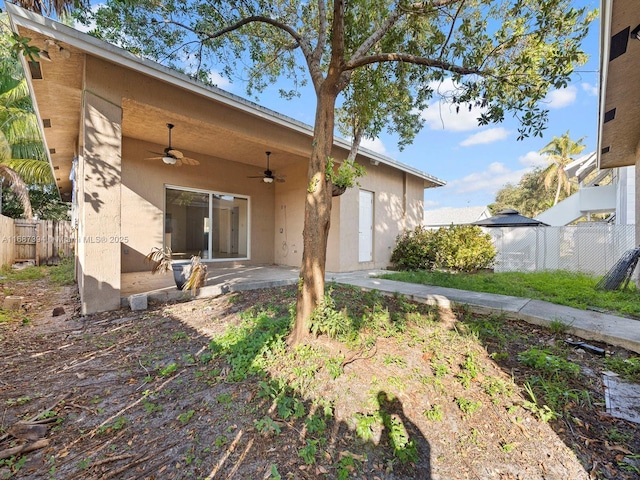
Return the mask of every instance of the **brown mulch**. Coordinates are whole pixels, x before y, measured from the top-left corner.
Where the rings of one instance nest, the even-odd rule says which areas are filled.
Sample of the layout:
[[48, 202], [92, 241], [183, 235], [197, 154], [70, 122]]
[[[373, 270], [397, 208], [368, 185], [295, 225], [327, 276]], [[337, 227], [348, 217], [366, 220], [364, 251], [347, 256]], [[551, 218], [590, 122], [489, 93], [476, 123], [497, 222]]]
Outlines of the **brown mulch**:
[[[265, 479], [269, 478], [448, 479], [640, 479], [640, 437], [637, 425], [606, 414], [601, 372], [606, 369], [602, 357], [577, 349], [568, 349], [568, 359], [582, 367], [569, 389], [578, 393], [555, 420], [545, 423], [524, 406], [529, 397], [524, 392], [524, 381], [535, 374], [518, 360], [518, 354], [532, 346], [559, 348], [566, 337], [526, 323], [494, 319], [508, 334], [507, 344], [501, 335], [479, 341], [473, 331], [474, 320], [487, 320], [462, 312], [435, 312], [396, 298], [375, 299], [385, 305], [378, 313], [408, 311], [432, 316], [434, 321], [406, 325], [402, 336], [377, 336], [350, 348], [325, 336], [311, 339], [307, 349], [280, 351], [280, 358], [257, 366], [257, 373], [238, 379], [226, 355], [210, 355], [222, 346], [221, 336], [230, 325], [242, 325], [245, 310], [285, 313], [295, 296], [294, 287], [261, 290], [172, 304], [154, 305], [142, 312], [123, 310], [82, 317], [79, 313], [77, 296], [74, 287], [52, 287], [46, 279], [11, 283], [11, 294], [25, 296], [23, 309], [6, 315], [0, 323], [0, 478], [59, 479], [163, 479], [194, 478]], [[418, 456], [403, 462], [392, 431], [398, 425], [404, 429]], [[351, 308], [362, 316], [370, 299], [336, 286], [336, 297], [352, 300]], [[289, 414], [274, 385], [293, 384]], [[597, 343], [612, 355], [631, 356], [622, 349]], [[470, 361], [478, 370], [463, 382]], [[322, 429], [314, 429], [310, 420], [324, 418]], [[330, 369], [328, 358], [337, 360], [338, 371]], [[54, 307], [63, 307], [64, 313], [53, 317]], [[505, 390], [491, 395], [489, 385]], [[439, 410], [441, 418], [429, 415]]]

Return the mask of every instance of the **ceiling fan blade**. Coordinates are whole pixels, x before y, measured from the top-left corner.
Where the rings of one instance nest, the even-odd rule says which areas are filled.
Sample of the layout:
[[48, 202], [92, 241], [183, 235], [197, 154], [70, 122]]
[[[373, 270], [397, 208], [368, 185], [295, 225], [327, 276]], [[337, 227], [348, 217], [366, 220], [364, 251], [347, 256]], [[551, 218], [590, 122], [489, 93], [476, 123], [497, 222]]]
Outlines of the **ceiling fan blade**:
[[179, 160], [185, 165], [194, 166], [200, 165], [200, 162], [197, 160], [187, 157], [183, 157]]
[[182, 159], [184, 156], [182, 152], [178, 150], [172, 149], [168, 149], [167, 152], [168, 155], [172, 156], [177, 159]]
[[146, 157], [148, 158], [144, 158], [144, 160], [158, 160], [158, 161], [162, 160], [163, 157]]
[[276, 177], [275, 180], [276, 182], [283, 183], [286, 181], [285, 178], [280, 177]]
[[247, 178], [264, 178], [264, 175], [258, 175], [256, 176], [247, 176]]

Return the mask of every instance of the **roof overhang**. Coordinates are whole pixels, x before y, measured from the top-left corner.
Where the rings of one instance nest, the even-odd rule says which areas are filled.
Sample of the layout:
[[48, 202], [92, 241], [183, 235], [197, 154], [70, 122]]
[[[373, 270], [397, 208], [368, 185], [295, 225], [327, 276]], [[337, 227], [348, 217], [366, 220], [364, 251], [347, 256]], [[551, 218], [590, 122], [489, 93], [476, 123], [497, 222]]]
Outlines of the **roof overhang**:
[[640, 70], [640, 40], [631, 37], [631, 33], [640, 23], [640, 10], [636, 0], [601, 0], [600, 19], [600, 90], [598, 124], [598, 168], [603, 169], [635, 165], [640, 153]]
[[[54, 42], [65, 51], [70, 53], [70, 57], [59, 58], [60, 52], [54, 52], [54, 62], [40, 62], [43, 78], [36, 81], [27, 73], [27, 77], [34, 100], [34, 106], [58, 186], [64, 198], [69, 196], [72, 183], [68, 180], [72, 160], [75, 156], [81, 127], [82, 82], [87, 54], [113, 64], [132, 70], [188, 92], [239, 110], [246, 114], [286, 129], [293, 134], [313, 136], [313, 127], [225, 91], [196, 81], [185, 75], [154, 62], [136, 56], [129, 52], [79, 31], [11, 4], [6, 3], [13, 30], [32, 39], [32, 43], [41, 48], [45, 45], [45, 41]], [[166, 144], [166, 129], [156, 127], [164, 124], [169, 112], [151, 110], [144, 112], [146, 122], [123, 121], [122, 136], [141, 139], [161, 145]], [[424, 188], [443, 186], [446, 182], [410, 166], [365, 148], [359, 148], [358, 155], [361, 161], [368, 161], [373, 165], [384, 164], [422, 179]], [[228, 151], [221, 149], [212, 153], [219, 157], [263, 167], [264, 150], [274, 150], [263, 142], [243, 142], [242, 148], [237, 146]], [[211, 154], [211, 140], [217, 133], [212, 125], [193, 124], [191, 129], [186, 128], [182, 131], [199, 130], [199, 135], [189, 136], [186, 132], [182, 139], [190, 151]], [[341, 138], [335, 138], [334, 145], [348, 153], [351, 142]], [[278, 155], [273, 155], [274, 168], [278, 168]], [[30, 71], [27, 61], [23, 58], [25, 72]], [[212, 128], [206, 136], [202, 131], [207, 128]], [[301, 152], [287, 152], [301, 157]], [[132, 118], [141, 114], [132, 111]], [[185, 123], [191, 122], [189, 118], [182, 118]], [[49, 128], [48, 119], [53, 124]]]

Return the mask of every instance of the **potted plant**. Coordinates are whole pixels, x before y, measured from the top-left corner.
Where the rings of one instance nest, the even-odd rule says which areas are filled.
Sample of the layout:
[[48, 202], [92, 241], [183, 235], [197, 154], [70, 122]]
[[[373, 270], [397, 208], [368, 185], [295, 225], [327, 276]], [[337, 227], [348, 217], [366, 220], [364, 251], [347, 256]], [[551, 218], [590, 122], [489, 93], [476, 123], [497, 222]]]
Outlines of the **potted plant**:
[[341, 196], [347, 189], [356, 185], [360, 185], [356, 179], [366, 174], [366, 170], [364, 166], [356, 163], [354, 159], [348, 159], [343, 162], [334, 170], [334, 159], [330, 157], [327, 163], [326, 176], [332, 183], [332, 196]]
[[172, 260], [172, 249], [168, 246], [163, 248], [153, 247], [150, 253], [146, 256], [146, 260], [152, 264], [152, 274], [161, 273], [165, 273], [172, 270], [176, 287], [180, 290], [184, 290], [191, 289], [193, 293], [205, 284], [207, 269], [206, 265], [201, 262], [201, 257], [197, 255], [192, 256], [190, 260]]

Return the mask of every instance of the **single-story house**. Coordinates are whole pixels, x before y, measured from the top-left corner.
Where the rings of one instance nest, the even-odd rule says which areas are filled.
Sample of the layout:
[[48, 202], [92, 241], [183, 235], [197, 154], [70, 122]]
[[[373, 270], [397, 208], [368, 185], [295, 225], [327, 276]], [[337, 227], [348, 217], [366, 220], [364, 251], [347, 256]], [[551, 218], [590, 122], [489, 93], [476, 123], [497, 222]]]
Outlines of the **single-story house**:
[[[149, 270], [145, 257], [155, 247], [170, 246], [176, 255], [200, 254], [206, 263], [222, 265], [274, 264], [298, 267], [302, 262], [304, 205], [313, 128], [217, 88], [213, 88], [74, 29], [7, 3], [12, 28], [47, 53], [50, 61], [25, 62], [25, 68], [52, 167], [62, 199], [73, 201], [73, 216], [77, 233], [76, 263], [82, 311], [88, 313], [117, 309], [120, 305], [121, 274]], [[361, 186], [334, 198], [326, 270], [338, 272], [387, 266], [398, 233], [423, 223], [423, 189], [444, 185], [441, 180], [375, 152], [362, 149], [355, 160], [367, 167], [367, 176], [360, 180]], [[350, 143], [336, 138], [332, 156], [338, 161], [347, 158]]]
[[479, 220], [489, 218], [491, 214], [487, 206], [469, 206], [465, 207], [445, 207], [437, 209], [424, 210], [423, 224], [425, 228], [434, 229], [444, 227], [448, 227], [452, 225], [467, 225]]
[[637, 0], [601, 0], [600, 17], [600, 100], [599, 104], [597, 161], [599, 170], [635, 166], [635, 180], [632, 184], [632, 188], [625, 190], [624, 196], [631, 194], [635, 199], [634, 205], [635, 213], [635, 244], [640, 245], [640, 211], [636, 206], [640, 204], [640, 190], [634, 186], [638, 184], [640, 153], [640, 124], [638, 120], [640, 113], [640, 78], [637, 74], [640, 68], [640, 11]]

